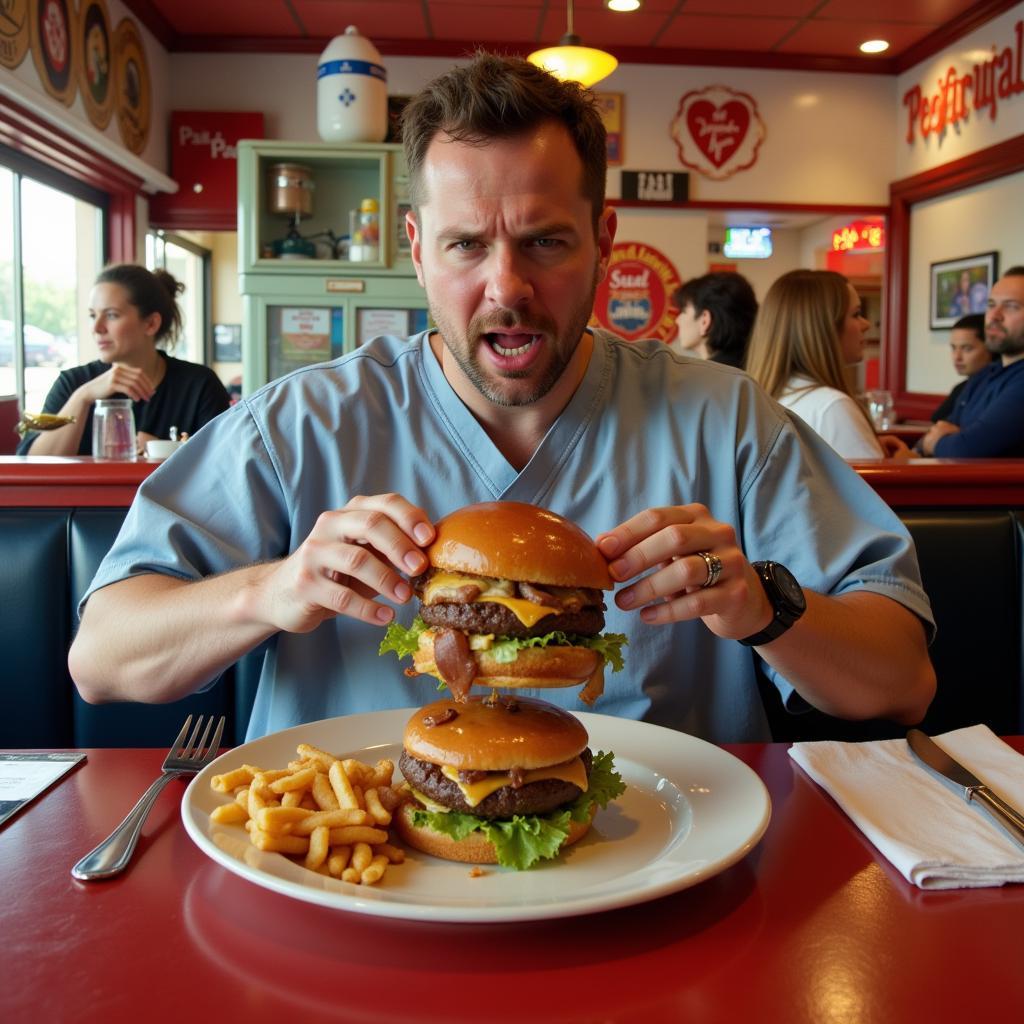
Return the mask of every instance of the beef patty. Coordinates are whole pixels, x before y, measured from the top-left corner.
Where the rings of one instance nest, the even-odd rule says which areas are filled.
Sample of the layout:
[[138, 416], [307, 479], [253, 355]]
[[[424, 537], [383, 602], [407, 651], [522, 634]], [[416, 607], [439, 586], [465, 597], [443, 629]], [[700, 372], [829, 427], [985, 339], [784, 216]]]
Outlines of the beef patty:
[[[582, 792], [577, 785], [562, 780], [552, 779], [526, 784], [516, 789], [510, 785], [504, 786], [491, 794], [474, 807], [469, 806], [456, 783], [444, 776], [439, 766], [415, 758], [403, 751], [399, 763], [400, 771], [411, 786], [429, 798], [453, 810], [489, 819], [509, 818], [517, 814], [545, 814], [574, 800]], [[592, 751], [587, 747], [580, 755], [589, 779], [592, 765]]]
[[443, 603], [420, 606], [419, 615], [427, 625], [439, 628], [451, 628], [467, 632], [524, 638], [542, 636], [554, 631], [590, 636], [598, 634], [605, 628], [604, 611], [597, 608], [585, 608], [579, 611], [545, 616], [532, 627], [526, 627], [510, 609], [494, 602], [479, 602], [469, 604]]

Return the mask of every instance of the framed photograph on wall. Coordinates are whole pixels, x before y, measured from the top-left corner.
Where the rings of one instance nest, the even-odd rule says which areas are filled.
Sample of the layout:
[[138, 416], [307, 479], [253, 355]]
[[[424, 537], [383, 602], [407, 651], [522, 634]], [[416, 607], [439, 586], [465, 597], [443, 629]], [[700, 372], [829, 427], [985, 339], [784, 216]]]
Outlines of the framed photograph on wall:
[[930, 326], [933, 330], [951, 328], [960, 318], [969, 314], [985, 312], [989, 290], [998, 276], [998, 252], [988, 252], [972, 256], [932, 263], [930, 267]]

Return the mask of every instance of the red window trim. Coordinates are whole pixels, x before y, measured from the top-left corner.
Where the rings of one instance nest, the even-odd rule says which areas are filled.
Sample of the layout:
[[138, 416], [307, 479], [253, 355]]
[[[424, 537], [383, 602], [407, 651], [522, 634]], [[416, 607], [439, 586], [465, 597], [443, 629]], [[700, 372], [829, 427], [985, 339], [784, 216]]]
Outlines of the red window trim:
[[117, 262], [135, 262], [138, 258], [136, 248], [136, 197], [143, 192], [143, 180], [119, 165], [110, 161], [60, 129], [42, 120], [6, 96], [0, 95], [0, 143], [109, 195], [107, 260]]
[[887, 341], [880, 368], [881, 386], [892, 391], [901, 417], [927, 420], [944, 396], [907, 391], [908, 302], [911, 222], [912, 207], [917, 203], [950, 194], [1024, 170], [1024, 133], [954, 161], [930, 169], [890, 184], [889, 240], [887, 254]]

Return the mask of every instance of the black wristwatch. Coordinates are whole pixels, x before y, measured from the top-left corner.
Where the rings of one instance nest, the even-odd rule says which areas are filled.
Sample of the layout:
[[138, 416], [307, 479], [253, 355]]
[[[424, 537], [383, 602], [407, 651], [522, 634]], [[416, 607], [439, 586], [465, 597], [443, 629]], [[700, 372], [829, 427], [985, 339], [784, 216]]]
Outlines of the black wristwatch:
[[774, 618], [765, 629], [740, 640], [741, 644], [749, 646], [760, 646], [776, 639], [789, 629], [802, 615], [806, 609], [806, 599], [801, 587], [791, 572], [782, 564], [770, 561], [751, 562], [761, 582], [769, 601], [774, 609]]

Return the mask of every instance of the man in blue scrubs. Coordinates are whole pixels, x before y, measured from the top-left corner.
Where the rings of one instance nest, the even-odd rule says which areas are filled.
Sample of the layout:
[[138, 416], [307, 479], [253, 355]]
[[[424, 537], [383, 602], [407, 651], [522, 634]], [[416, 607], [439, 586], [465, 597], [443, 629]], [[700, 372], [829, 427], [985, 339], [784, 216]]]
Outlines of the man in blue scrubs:
[[[676, 355], [658, 341], [631, 345], [586, 323], [611, 255], [617, 215], [605, 202], [605, 134], [588, 92], [558, 81], [524, 61], [483, 55], [432, 82], [407, 108], [404, 130], [413, 208], [407, 222], [413, 259], [437, 328], [408, 339], [383, 337], [332, 363], [305, 368], [250, 395], [195, 437], [146, 481], [92, 586], [70, 657], [71, 672], [85, 700], [171, 700], [204, 687], [241, 655], [258, 647], [265, 660], [248, 736], [323, 717], [424, 703], [434, 692], [433, 679], [407, 679], [395, 662], [375, 653], [388, 621], [412, 619], [410, 578], [424, 571], [435, 520], [470, 501], [506, 499], [544, 504], [596, 536], [619, 586], [607, 615], [607, 629], [629, 635], [625, 671], [609, 676], [598, 710], [682, 729], [718, 742], [769, 739], [751, 648], [793, 710], [810, 705], [847, 718], [920, 719], [935, 689], [925, 644], [932, 624], [910, 539], [891, 510], [823, 443], [734, 369]], [[544, 697], [579, 708], [576, 690], [544, 690]]]

